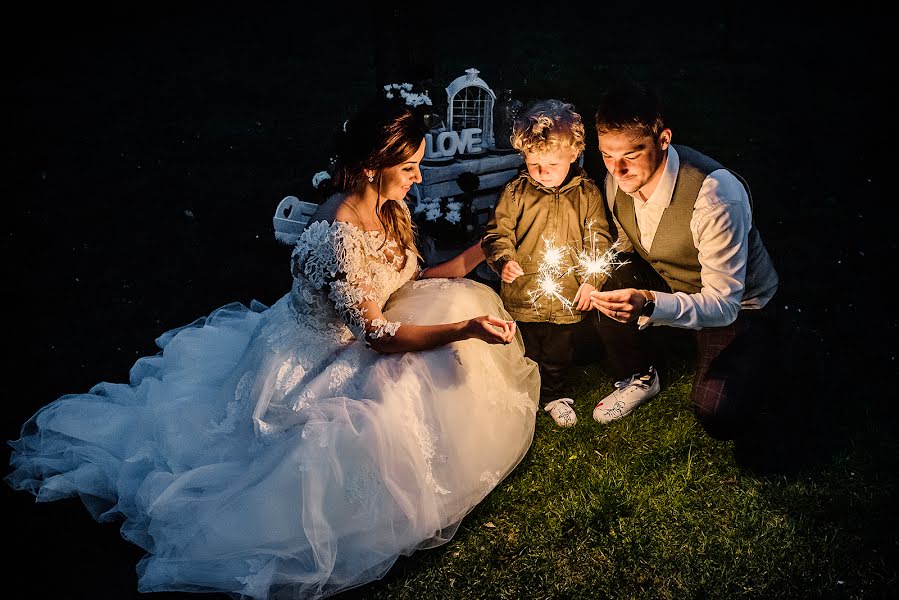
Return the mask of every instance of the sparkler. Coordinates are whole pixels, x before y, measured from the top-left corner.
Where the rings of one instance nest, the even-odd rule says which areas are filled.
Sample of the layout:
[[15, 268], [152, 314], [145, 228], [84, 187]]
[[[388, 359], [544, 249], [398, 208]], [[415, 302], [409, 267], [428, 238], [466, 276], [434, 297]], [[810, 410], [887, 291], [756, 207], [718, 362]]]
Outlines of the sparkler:
[[556, 246], [553, 239], [543, 238], [544, 244], [544, 250], [542, 259], [539, 264], [536, 282], [536, 289], [529, 290], [528, 294], [532, 305], [536, 308], [537, 301], [541, 298], [557, 299], [565, 309], [571, 312], [572, 302], [562, 295], [561, 278], [571, 270], [565, 268], [565, 260], [568, 248], [564, 246]]
[[[536, 308], [537, 301], [542, 298], [557, 299], [567, 311], [572, 312], [573, 302], [562, 295], [561, 278], [575, 271], [584, 281], [591, 280], [594, 284], [599, 276], [609, 276], [612, 271], [628, 262], [617, 259], [620, 246], [617, 241], [609, 248], [601, 251], [597, 248], [595, 237], [592, 231], [593, 221], [586, 224], [587, 234], [583, 250], [577, 252], [569, 246], [556, 246], [553, 239], [543, 238], [544, 244], [543, 256], [539, 264], [535, 289], [528, 291], [531, 304]], [[576, 265], [565, 267], [566, 258], [569, 254], [576, 255]]]
[[597, 250], [595, 237], [592, 232], [594, 222], [590, 221], [587, 225], [587, 235], [585, 239], [585, 246], [589, 246], [577, 254], [578, 263], [573, 269], [585, 280], [591, 278], [594, 283], [599, 276], [608, 276], [617, 268], [628, 263], [617, 259], [620, 247], [619, 240], [615, 241], [611, 247], [603, 251]]

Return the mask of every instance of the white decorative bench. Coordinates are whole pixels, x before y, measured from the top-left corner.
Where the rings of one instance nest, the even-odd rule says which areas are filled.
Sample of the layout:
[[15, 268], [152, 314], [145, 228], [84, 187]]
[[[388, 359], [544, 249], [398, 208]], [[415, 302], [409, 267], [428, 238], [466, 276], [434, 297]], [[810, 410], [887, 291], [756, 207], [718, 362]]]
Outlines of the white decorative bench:
[[411, 187], [410, 195], [418, 201], [424, 198], [458, 197], [463, 192], [458, 183], [458, 177], [464, 173], [476, 175], [479, 183], [477, 190], [472, 195], [473, 206], [478, 216], [479, 225], [485, 226], [492, 211], [505, 184], [515, 176], [524, 161], [522, 155], [517, 152], [497, 155], [485, 153], [482, 157], [453, 159], [438, 165], [424, 161], [421, 166], [422, 182]]
[[[517, 153], [497, 156], [485, 153], [483, 157], [458, 160], [449, 160], [443, 165], [434, 165], [422, 164], [422, 183], [413, 185], [411, 192], [412, 198], [455, 196], [463, 193], [456, 181], [461, 173], [468, 172], [479, 176], [480, 185], [474, 196], [474, 202], [481, 225], [485, 225], [490, 211], [495, 204], [503, 185], [516, 174], [518, 169], [524, 163], [521, 155]], [[319, 204], [301, 201], [295, 196], [290, 195], [283, 198], [276, 208], [273, 218], [275, 237], [279, 242], [289, 245], [293, 245], [319, 206]]]
[[273, 219], [274, 230], [276, 239], [280, 242], [289, 245], [293, 245], [306, 226], [309, 220], [318, 208], [319, 204], [301, 201], [295, 196], [286, 196], [281, 200], [276, 209]]

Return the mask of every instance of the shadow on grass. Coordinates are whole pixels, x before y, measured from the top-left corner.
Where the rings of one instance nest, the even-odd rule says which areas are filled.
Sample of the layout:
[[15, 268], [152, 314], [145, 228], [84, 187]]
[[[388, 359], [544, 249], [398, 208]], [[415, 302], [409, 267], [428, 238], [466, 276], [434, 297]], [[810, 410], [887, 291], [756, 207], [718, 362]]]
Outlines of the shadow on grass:
[[797, 316], [782, 314], [778, 326], [778, 346], [770, 348], [774, 376], [769, 383], [770, 395], [766, 398], [760, 398], [760, 405], [745, 436], [734, 441], [734, 457], [738, 466], [751, 473], [761, 476], [781, 476], [790, 477], [826, 466], [837, 456], [850, 449], [853, 430], [864, 428], [862, 420], [846, 419], [844, 398], [839, 392], [841, 386], [832, 383], [827, 388], [825, 383], [834, 379], [826, 375], [832, 366], [822, 360], [814, 350], [817, 346]]
[[[790, 315], [780, 315], [777, 327], [777, 345], [768, 349], [774, 370], [771, 381], [763, 386], [745, 435], [734, 441], [734, 459], [739, 467], [752, 474], [763, 476], [791, 476], [829, 464], [833, 458], [851, 447], [853, 434], [866, 427], [864, 418], [841, 405], [842, 397], [834, 387], [834, 366], [821, 360], [814, 341], [806, 334], [800, 320]], [[652, 344], [659, 348], [656, 367], [664, 383], [695, 372], [696, 345], [693, 331], [657, 326], [646, 331]], [[588, 328], [584, 328], [579, 340], [581, 364], [598, 364], [602, 370], [604, 349]]]

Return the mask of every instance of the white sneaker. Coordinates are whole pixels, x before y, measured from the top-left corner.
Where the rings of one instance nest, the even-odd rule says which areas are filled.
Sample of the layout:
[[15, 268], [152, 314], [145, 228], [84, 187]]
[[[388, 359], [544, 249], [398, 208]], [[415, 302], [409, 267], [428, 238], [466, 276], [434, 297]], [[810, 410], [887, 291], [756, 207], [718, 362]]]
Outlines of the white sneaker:
[[548, 412], [558, 426], [567, 428], [575, 425], [577, 421], [576, 413], [571, 406], [574, 402], [572, 398], [560, 398], [545, 405], [544, 410]]
[[593, 412], [593, 418], [600, 423], [605, 424], [626, 416], [642, 403], [659, 393], [660, 389], [659, 377], [652, 366], [646, 374], [638, 373], [624, 380], [614, 383], [616, 389], [597, 404]]

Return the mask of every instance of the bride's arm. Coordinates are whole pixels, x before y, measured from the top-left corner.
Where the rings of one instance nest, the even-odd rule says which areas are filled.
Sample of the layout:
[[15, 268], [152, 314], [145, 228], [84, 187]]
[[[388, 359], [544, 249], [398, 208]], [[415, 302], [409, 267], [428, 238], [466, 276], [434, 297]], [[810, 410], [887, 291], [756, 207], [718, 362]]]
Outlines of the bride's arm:
[[381, 353], [391, 353], [426, 350], [457, 341], [469, 339], [479, 339], [490, 344], [508, 344], [514, 339], [516, 331], [515, 322], [504, 320], [492, 315], [484, 315], [451, 323], [432, 325], [419, 325], [386, 321], [376, 302], [366, 301], [358, 306], [364, 316], [366, 340], [372, 348]]
[[[379, 352], [389, 353], [426, 350], [453, 342], [474, 338], [493, 344], [506, 344], [514, 339], [516, 331], [514, 322], [487, 315], [445, 324], [425, 325], [388, 321], [383, 314], [375, 292], [376, 286], [368, 266], [369, 258], [358, 226], [341, 221], [339, 211], [335, 223], [330, 229], [323, 223], [313, 225], [320, 229], [309, 232], [310, 238], [324, 226], [330, 235], [318, 241], [320, 256], [296, 271], [321, 271], [322, 282], [330, 285], [329, 297], [334, 303], [335, 309], [356, 337]], [[455, 269], [463, 269], [467, 263], [465, 258], [457, 257], [446, 262], [456, 264]], [[471, 259], [474, 249], [470, 248], [462, 253]]]
[[485, 255], [481, 247], [480, 239], [477, 242], [467, 248], [459, 254], [451, 259], [433, 266], [424, 268], [419, 273], [419, 278], [452, 278], [463, 277], [469, 273], [479, 264], [484, 260]]

